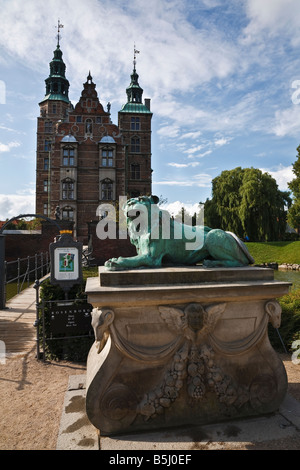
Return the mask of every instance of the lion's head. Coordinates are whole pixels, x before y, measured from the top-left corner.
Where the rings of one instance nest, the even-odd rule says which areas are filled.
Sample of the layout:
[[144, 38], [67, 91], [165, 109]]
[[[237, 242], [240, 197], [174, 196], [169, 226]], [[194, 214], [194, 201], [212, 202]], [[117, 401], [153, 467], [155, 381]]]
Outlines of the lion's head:
[[134, 198], [129, 199], [123, 207], [123, 211], [126, 216], [127, 222], [128, 231], [131, 241], [135, 240], [142, 235], [150, 232], [151, 222], [151, 205], [158, 205], [159, 199], [157, 196], [152, 195], [150, 196], [141, 196]]

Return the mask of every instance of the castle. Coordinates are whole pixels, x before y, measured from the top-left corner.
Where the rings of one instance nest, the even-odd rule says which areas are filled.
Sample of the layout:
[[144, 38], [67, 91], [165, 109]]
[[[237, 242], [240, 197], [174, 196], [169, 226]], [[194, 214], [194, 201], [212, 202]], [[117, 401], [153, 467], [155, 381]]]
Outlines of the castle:
[[151, 127], [152, 113], [150, 109], [150, 99], [142, 100], [143, 90], [139, 85], [136, 67], [136, 55], [134, 55], [133, 68], [130, 84], [126, 90], [127, 100], [118, 113], [118, 125], [111, 122], [110, 103], [104, 108], [99, 99], [91, 73], [89, 73], [77, 104], [74, 107], [69, 98], [69, 82], [66, 77], [66, 67], [62, 57], [58, 33], [58, 41], [50, 67], [49, 77], [45, 80], [46, 88], [45, 96], [40, 103], [40, 115], [37, 119], [36, 190], [36, 213], [63, 220], [74, 221], [74, 236], [83, 243], [87, 242], [89, 222], [97, 220], [96, 212], [99, 205], [105, 203], [117, 205], [120, 196], [133, 197], [151, 194]]

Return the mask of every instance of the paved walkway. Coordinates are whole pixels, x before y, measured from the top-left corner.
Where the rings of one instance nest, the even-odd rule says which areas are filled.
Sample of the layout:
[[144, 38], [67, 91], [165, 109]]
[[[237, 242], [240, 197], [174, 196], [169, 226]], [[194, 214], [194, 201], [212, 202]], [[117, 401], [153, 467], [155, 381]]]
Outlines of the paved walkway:
[[[238, 450], [242, 447], [251, 450], [259, 449], [266, 450], [300, 450], [300, 403], [288, 394], [277, 412], [269, 415], [228, 421], [221, 423], [197, 426], [188, 426], [177, 428], [107, 437], [101, 435], [89, 421], [85, 412], [86, 380], [86, 375], [80, 375], [70, 376], [68, 388], [65, 395], [56, 450], [101, 450], [107, 451], [101, 457], [101, 463], [114, 463], [111, 459], [117, 456], [119, 451], [127, 451], [127, 455], [133, 458], [137, 455], [144, 456], [144, 463], [158, 464], [158, 460], [154, 461], [150, 454], [146, 457], [145, 451], [157, 452], [157, 454], [166, 451], [171, 454], [180, 451], [188, 452], [199, 450]], [[119, 454], [122, 458], [119, 463], [124, 464], [124, 454]], [[162, 462], [167, 468], [167, 463], [164, 458]], [[134, 452], [144, 450], [142, 454]], [[199, 462], [202, 455], [198, 454]], [[130, 458], [129, 463], [134, 463]]]
[[31, 286], [9, 300], [6, 304], [6, 308], [0, 311], [0, 340], [5, 343], [5, 351], [7, 355], [12, 355], [24, 353], [31, 351], [36, 345], [36, 328], [33, 326], [36, 318], [36, 291], [33, 286]]

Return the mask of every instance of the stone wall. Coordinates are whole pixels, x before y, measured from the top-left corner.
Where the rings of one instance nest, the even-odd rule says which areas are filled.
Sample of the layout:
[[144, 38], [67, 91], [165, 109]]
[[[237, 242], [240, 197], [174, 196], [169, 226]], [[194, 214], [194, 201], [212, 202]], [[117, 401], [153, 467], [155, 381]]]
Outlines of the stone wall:
[[278, 269], [283, 270], [300, 270], [300, 265], [298, 264], [290, 264], [284, 263], [280, 265], [279, 264]]

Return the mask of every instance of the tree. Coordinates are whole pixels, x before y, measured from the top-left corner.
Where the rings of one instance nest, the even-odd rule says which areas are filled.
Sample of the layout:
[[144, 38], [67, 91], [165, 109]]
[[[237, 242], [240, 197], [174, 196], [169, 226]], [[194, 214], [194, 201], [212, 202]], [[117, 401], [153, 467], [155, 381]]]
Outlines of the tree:
[[293, 173], [295, 174], [295, 178], [287, 185], [292, 192], [293, 196], [293, 202], [290, 208], [289, 207], [288, 215], [287, 219], [289, 224], [294, 228], [299, 228], [300, 224], [300, 146], [298, 146], [297, 149], [298, 154], [297, 159], [293, 165]]
[[215, 178], [212, 183], [212, 200], [205, 203], [205, 223], [213, 228], [219, 228], [236, 233], [239, 237], [244, 238], [247, 236], [254, 241], [265, 241], [282, 239], [284, 235], [286, 226], [286, 208], [291, 202], [288, 192], [284, 192], [280, 191], [274, 178], [258, 169], [238, 167], [232, 170], [222, 172], [221, 175]]

